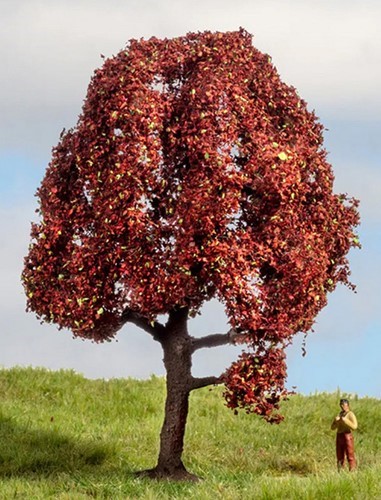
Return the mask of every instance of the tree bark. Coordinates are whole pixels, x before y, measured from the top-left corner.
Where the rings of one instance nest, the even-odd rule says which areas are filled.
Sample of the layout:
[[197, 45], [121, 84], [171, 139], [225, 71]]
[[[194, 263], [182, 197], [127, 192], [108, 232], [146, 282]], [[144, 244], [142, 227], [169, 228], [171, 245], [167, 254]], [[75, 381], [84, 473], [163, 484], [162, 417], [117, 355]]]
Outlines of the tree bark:
[[160, 436], [160, 447], [158, 461], [156, 467], [149, 471], [144, 474], [155, 478], [166, 478], [174, 480], [197, 480], [196, 476], [188, 473], [182, 461], [182, 456], [189, 403], [189, 396], [192, 389], [193, 379], [191, 374], [192, 358], [192, 342], [187, 330], [187, 320], [188, 310], [184, 308], [171, 313], [166, 327], [167, 331], [165, 337], [161, 339], [164, 355], [164, 363], [166, 370], [166, 392], [165, 415]]
[[191, 344], [187, 329], [187, 310], [172, 313], [168, 323], [168, 335], [162, 344], [164, 353], [164, 363], [166, 370], [166, 384], [167, 394], [165, 406], [165, 417], [160, 436], [160, 448], [157, 469], [165, 475], [183, 475], [186, 471], [181, 458], [183, 450], [184, 439], [192, 377], [191, 372]]
[[[183, 308], [171, 311], [166, 325], [152, 326], [144, 323], [145, 329], [162, 345], [164, 356], [163, 360], [166, 371], [166, 391], [165, 414], [160, 436], [160, 447], [157, 465], [154, 469], [141, 472], [137, 475], [159, 479], [182, 480], [198, 480], [197, 476], [188, 472], [183, 464], [182, 457], [189, 404], [189, 396], [191, 391], [209, 385], [221, 383], [221, 377], [214, 376], [199, 378], [193, 377], [191, 372], [192, 362], [192, 355], [194, 351], [203, 347], [210, 347], [216, 345], [221, 345], [229, 341], [229, 335], [217, 335], [211, 336], [203, 343], [201, 338], [196, 340], [190, 336], [187, 329], [188, 309]], [[142, 323], [142, 318], [129, 314], [126, 320]], [[230, 331], [230, 342], [232, 338]]]

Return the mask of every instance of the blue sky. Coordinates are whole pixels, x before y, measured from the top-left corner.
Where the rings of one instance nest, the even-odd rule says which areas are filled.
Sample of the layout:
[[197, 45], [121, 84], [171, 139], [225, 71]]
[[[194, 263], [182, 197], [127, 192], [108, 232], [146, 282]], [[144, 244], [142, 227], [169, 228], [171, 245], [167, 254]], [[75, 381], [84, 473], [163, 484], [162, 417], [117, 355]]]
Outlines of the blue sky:
[[[75, 124], [89, 80], [95, 68], [101, 64], [100, 54], [111, 55], [119, 51], [128, 39], [153, 36], [170, 37], [200, 30], [235, 30], [241, 26], [253, 34], [255, 47], [270, 54], [284, 81], [295, 86], [326, 127], [325, 142], [336, 178], [335, 191], [348, 193], [360, 199], [362, 220], [359, 230], [363, 250], [350, 253], [352, 277], [357, 286], [356, 294], [341, 286], [329, 298], [328, 306], [318, 316], [314, 331], [307, 339], [307, 357], [301, 355], [301, 336], [288, 351], [289, 385], [304, 393], [341, 390], [345, 392], [381, 397], [381, 316], [380, 312], [381, 244], [381, 96], [381, 39], [378, 22], [381, 17], [381, 4], [375, 0], [288, 0], [246, 0], [233, 2], [226, 0], [156, 0], [127, 1], [73, 0], [54, 2], [46, 0], [6, 0], [0, 3], [0, 52], [2, 67], [0, 108], [0, 366], [44, 366], [52, 369], [72, 368], [88, 377], [147, 377], [152, 373], [163, 374], [161, 349], [143, 332], [127, 326], [119, 333], [117, 342], [99, 345], [72, 339], [70, 332], [59, 331], [53, 325], [41, 325], [33, 315], [25, 313], [25, 302], [19, 278], [29, 241], [29, 228], [36, 206], [34, 195], [50, 158], [51, 148], [57, 143], [60, 131]], [[194, 374], [199, 375], [216, 374], [229, 364], [239, 351], [235, 348], [221, 348], [199, 353], [194, 361]], [[191, 331], [196, 334], [227, 331], [223, 311], [217, 302], [206, 305], [202, 315], [190, 324]]]

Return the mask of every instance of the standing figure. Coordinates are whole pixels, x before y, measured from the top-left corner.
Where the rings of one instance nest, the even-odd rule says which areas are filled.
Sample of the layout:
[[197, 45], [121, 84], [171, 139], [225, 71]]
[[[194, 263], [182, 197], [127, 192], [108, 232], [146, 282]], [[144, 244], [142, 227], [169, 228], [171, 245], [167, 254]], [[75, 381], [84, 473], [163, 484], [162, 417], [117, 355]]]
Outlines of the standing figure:
[[349, 465], [349, 470], [352, 471], [356, 468], [356, 461], [354, 451], [354, 441], [352, 431], [357, 429], [358, 425], [355, 414], [350, 409], [348, 399], [341, 399], [340, 404], [341, 412], [337, 415], [332, 423], [331, 428], [333, 430], [337, 430], [336, 441], [336, 452], [338, 469], [339, 471], [343, 468], [346, 455]]

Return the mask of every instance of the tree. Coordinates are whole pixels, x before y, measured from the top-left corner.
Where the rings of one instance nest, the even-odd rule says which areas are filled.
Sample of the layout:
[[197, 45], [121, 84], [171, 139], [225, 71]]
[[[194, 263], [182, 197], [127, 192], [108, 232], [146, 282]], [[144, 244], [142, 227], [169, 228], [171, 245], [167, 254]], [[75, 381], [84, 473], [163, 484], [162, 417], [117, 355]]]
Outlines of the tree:
[[[187, 477], [181, 458], [190, 391], [224, 381], [227, 405], [234, 409], [243, 408], [276, 423], [283, 417], [276, 413], [281, 398], [287, 394], [284, 383], [286, 374], [284, 350], [296, 333], [309, 331], [318, 312], [326, 305], [327, 295], [340, 282], [349, 285], [348, 249], [359, 245], [354, 230], [359, 221], [356, 200], [333, 193], [333, 173], [323, 148], [323, 127], [294, 89], [282, 82], [269, 57], [252, 47], [252, 36], [242, 29], [233, 33], [193, 33], [174, 39], [131, 40], [126, 49], [108, 59], [92, 78], [76, 128], [63, 132], [38, 192], [40, 222], [32, 225], [32, 242], [22, 275], [29, 308], [43, 320], [70, 329], [74, 335], [100, 342], [111, 340], [125, 323], [135, 323], [162, 345], [167, 376], [167, 395], [158, 462], [151, 474], [158, 477]], [[196, 378], [191, 375], [192, 355], [197, 349], [242, 342], [246, 350], [223, 375]], [[187, 321], [199, 312], [203, 303], [215, 297], [224, 304], [231, 331], [193, 339], [187, 331]], [[166, 324], [158, 322], [160, 315], [167, 315]]]

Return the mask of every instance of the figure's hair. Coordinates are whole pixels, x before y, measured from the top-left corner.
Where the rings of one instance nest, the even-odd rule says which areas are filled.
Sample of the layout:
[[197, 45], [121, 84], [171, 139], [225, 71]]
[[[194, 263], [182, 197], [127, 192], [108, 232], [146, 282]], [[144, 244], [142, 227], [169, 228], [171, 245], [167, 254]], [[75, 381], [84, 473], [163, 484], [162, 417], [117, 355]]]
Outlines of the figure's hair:
[[341, 399], [340, 400], [340, 405], [343, 404], [348, 404], [349, 406], [349, 400], [345, 398]]

